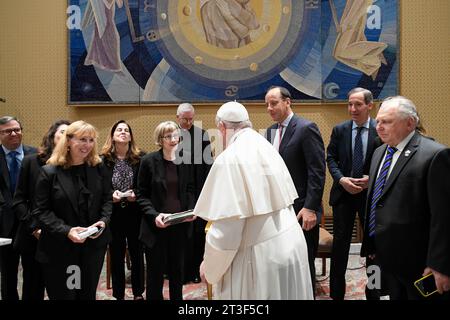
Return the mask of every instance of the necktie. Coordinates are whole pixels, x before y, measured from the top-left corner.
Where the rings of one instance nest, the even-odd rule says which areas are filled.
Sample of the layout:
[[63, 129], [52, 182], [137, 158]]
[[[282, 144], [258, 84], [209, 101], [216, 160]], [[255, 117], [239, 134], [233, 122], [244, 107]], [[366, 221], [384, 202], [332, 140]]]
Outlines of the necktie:
[[280, 148], [282, 136], [283, 126], [282, 124], [278, 124], [277, 135], [274, 142], [275, 142], [274, 144], [277, 150], [279, 151], [279, 146]]
[[354, 178], [362, 178], [363, 174], [363, 147], [361, 135], [364, 127], [358, 127], [357, 129], [357, 133], [355, 137], [353, 156], [352, 169]]
[[278, 132], [279, 140], [279, 145], [281, 145], [282, 135], [283, 129], [283, 125], [281, 124], [279, 124]]
[[11, 195], [14, 195], [16, 187], [19, 169], [19, 165], [16, 156], [18, 153], [15, 151], [11, 151], [8, 155], [10, 159], [9, 175], [10, 179], [10, 187]]
[[369, 220], [369, 236], [374, 236], [375, 232], [375, 214], [377, 203], [379, 200], [383, 191], [389, 169], [392, 162], [393, 154], [398, 150], [394, 147], [388, 146], [386, 155], [384, 161], [383, 165], [377, 178], [375, 182], [372, 195], [370, 211]]

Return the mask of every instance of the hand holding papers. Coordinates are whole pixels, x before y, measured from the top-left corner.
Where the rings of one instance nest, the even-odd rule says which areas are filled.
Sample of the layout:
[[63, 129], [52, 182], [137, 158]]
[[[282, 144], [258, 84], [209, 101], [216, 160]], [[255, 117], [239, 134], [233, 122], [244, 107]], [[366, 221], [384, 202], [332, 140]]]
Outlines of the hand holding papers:
[[93, 226], [89, 227], [85, 230], [81, 232], [78, 233], [78, 236], [82, 239], [84, 239], [88, 237], [94, 237], [98, 235], [102, 232], [104, 228], [100, 226]]
[[8, 238], [0, 238], [0, 246], [8, 245], [12, 243], [12, 239]]
[[[171, 225], [177, 224], [180, 223], [187, 222], [187, 220], [192, 221], [195, 216], [194, 217], [193, 210], [191, 210], [193, 209], [185, 211], [171, 214], [164, 217], [163, 220], [164, 224]], [[188, 220], [191, 219], [193, 219], [192, 220]]]
[[116, 192], [118, 196], [118, 197], [122, 198], [126, 198], [133, 195], [133, 190], [129, 190], [124, 192], [121, 192], [117, 190]]
[[96, 227], [90, 227], [85, 230], [81, 232], [78, 233], [78, 236], [82, 239], [84, 239], [98, 232], [100, 230]]

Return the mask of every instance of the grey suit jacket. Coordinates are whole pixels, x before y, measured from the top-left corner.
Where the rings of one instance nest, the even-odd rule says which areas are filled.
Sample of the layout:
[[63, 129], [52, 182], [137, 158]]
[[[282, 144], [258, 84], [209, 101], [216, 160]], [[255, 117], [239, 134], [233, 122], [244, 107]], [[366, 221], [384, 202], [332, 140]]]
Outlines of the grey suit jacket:
[[416, 133], [402, 152], [387, 180], [376, 208], [376, 228], [374, 237], [368, 237], [368, 224], [372, 192], [379, 166], [383, 159], [387, 146], [383, 145], [375, 150], [371, 163], [365, 229], [363, 244], [361, 252], [363, 256], [375, 253], [379, 260], [382, 269], [416, 280], [428, 266], [450, 277], [450, 216], [448, 207], [450, 196], [450, 149], [438, 143]]

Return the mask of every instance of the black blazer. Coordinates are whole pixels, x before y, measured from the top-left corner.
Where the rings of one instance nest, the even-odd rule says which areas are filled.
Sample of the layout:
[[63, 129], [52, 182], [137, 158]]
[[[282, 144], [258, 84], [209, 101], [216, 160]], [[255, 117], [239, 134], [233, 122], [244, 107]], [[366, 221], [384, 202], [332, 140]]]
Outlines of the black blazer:
[[88, 225], [80, 225], [80, 219], [78, 215], [78, 204], [75, 196], [76, 192], [70, 171], [59, 166], [47, 165], [43, 166], [37, 181], [35, 193], [36, 208], [32, 213], [36, 218], [42, 231], [38, 246], [36, 257], [40, 262], [63, 262], [65, 257], [74, 253], [80, 245], [72, 242], [67, 236], [71, 228], [78, 226], [86, 227], [101, 220], [105, 222], [106, 227], [102, 234], [96, 239], [87, 239], [82, 245], [97, 247], [105, 246], [111, 239], [110, 231], [108, 225], [112, 210], [112, 197], [111, 182], [103, 164], [92, 167], [86, 166], [87, 180], [86, 188], [90, 193], [88, 203]]
[[372, 191], [379, 166], [383, 159], [387, 146], [383, 145], [375, 150], [371, 163], [366, 218], [366, 223], [362, 249], [362, 256], [376, 253], [382, 268], [412, 279], [419, 278], [423, 272], [424, 268], [428, 266], [450, 277], [450, 218], [448, 205], [450, 197], [450, 149], [416, 133], [402, 152], [390, 174], [377, 205], [375, 237], [371, 238], [367, 234]]
[[[164, 206], [164, 202], [166, 198], [167, 187], [166, 186], [166, 173], [163, 158], [162, 148], [160, 150], [146, 155], [142, 158], [138, 177], [137, 200], [143, 212], [140, 234], [139, 238], [147, 247], [151, 248], [155, 241], [155, 237], [159, 231], [155, 224], [155, 219], [159, 214]], [[178, 189], [182, 211], [194, 208], [195, 198], [194, 193], [195, 191], [192, 176], [192, 166], [181, 163], [177, 165], [178, 181]]]
[[[195, 189], [195, 201], [197, 201], [210, 170], [213, 162], [213, 157], [211, 151], [211, 147], [208, 133], [204, 130], [193, 125], [192, 125], [189, 131], [184, 130], [180, 130], [182, 136], [182, 140], [178, 149], [184, 154], [183, 161], [188, 160], [187, 164], [191, 164], [193, 172], [192, 179]], [[190, 224], [193, 225], [194, 232], [204, 234], [206, 223], [203, 219], [198, 218]]]
[[[3, 207], [4, 207], [6, 203], [5, 199], [2, 194], [2, 189], [4, 188], [0, 188], [0, 217], [1, 217], [3, 209]], [[2, 182], [2, 180], [0, 180], [0, 185]]]
[[[329, 205], [334, 206], [338, 204], [343, 194], [347, 193], [343, 187], [339, 184], [339, 180], [343, 177], [351, 177], [353, 156], [352, 147], [352, 119], [339, 124], [333, 128], [329, 144], [327, 148], [327, 158], [328, 168], [333, 180], [333, 184], [330, 193]], [[369, 125], [367, 149], [364, 162], [363, 173], [369, 175], [370, 161], [375, 149], [382, 144], [376, 132], [376, 122], [374, 119], [370, 119]]]
[[[188, 132], [189, 136], [186, 135], [186, 130], [180, 130], [183, 138], [179, 149], [188, 158], [193, 166], [193, 181], [195, 188], [195, 198], [198, 199], [209, 172], [212, 165], [213, 159], [209, 137], [206, 131], [193, 125]], [[185, 143], [189, 143], [188, 147]], [[191, 140], [188, 142], [188, 137]], [[187, 158], [184, 156], [183, 160]]]
[[[325, 181], [326, 170], [324, 144], [319, 129], [316, 124], [308, 120], [299, 117], [294, 114], [289, 123], [286, 129], [279, 148], [280, 154], [284, 160], [292, 178], [299, 196], [294, 203], [294, 209], [297, 214], [304, 207], [316, 211], [318, 222], [322, 211], [321, 204]], [[266, 132], [266, 137], [269, 142], [272, 142], [271, 132], [276, 132], [277, 124], [273, 124]]]
[[[4, 151], [2, 147], [0, 147], [0, 167], [1, 171], [0, 180], [0, 192], [3, 196], [4, 200], [4, 203], [0, 212], [0, 237], [6, 237], [10, 238], [13, 237], [18, 224], [18, 220], [16, 218], [12, 208], [13, 200], [13, 196], [10, 190], [10, 183], [9, 172], [5, 155]], [[38, 152], [36, 148], [29, 146], [23, 145], [24, 156]]]
[[31, 214], [35, 207], [34, 199], [36, 182], [42, 167], [45, 163], [43, 163], [37, 154], [25, 156], [22, 162], [19, 178], [13, 202], [13, 209], [19, 224], [13, 244], [15, 250], [22, 252], [35, 252], [37, 243], [37, 239], [30, 233], [39, 228], [36, 223]]

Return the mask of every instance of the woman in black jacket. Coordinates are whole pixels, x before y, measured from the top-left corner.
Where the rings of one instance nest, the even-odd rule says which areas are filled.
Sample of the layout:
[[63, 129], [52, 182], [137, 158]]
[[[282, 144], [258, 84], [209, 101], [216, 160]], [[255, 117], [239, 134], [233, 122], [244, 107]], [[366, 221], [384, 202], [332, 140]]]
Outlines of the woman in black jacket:
[[[108, 226], [112, 209], [112, 199], [111, 181], [98, 155], [96, 139], [98, 135], [96, 129], [91, 125], [83, 121], [76, 121], [70, 125], [56, 147], [46, 165], [42, 168], [37, 181], [35, 193], [36, 208], [33, 212], [42, 231], [38, 245], [36, 257], [42, 264], [47, 292], [50, 300], [96, 300], [96, 290], [106, 251], [107, 245], [111, 238]], [[86, 237], [81, 236], [83, 232], [93, 229], [98, 228], [98, 232]]]
[[162, 148], [160, 150], [146, 155], [142, 158], [138, 180], [138, 201], [143, 211], [140, 238], [145, 243], [145, 253], [147, 265], [147, 300], [162, 300], [164, 262], [167, 262], [167, 271], [169, 279], [169, 292], [171, 300], [183, 300], [182, 292], [184, 273], [184, 250], [190, 224], [182, 223], [169, 226], [163, 222], [164, 217], [176, 212], [192, 209], [194, 205], [194, 189], [191, 166], [181, 163], [181, 159], [175, 156], [180, 138], [178, 126], [173, 121], [167, 121], [159, 124], [154, 133], [156, 144]]
[[113, 296], [118, 300], [123, 300], [125, 293], [125, 273], [124, 262], [127, 246], [131, 262], [131, 278], [134, 300], [139, 300], [143, 299], [142, 295], [144, 291], [144, 271], [143, 248], [138, 238], [141, 220], [142, 216], [142, 212], [136, 201], [135, 189], [137, 185], [138, 172], [141, 158], [143, 154], [137, 147], [135, 143], [131, 127], [124, 120], [120, 120], [113, 125], [109, 135], [102, 149], [101, 153], [104, 162], [110, 174], [113, 192], [112, 196], [113, 208], [110, 225], [112, 237], [112, 241], [109, 245], [111, 260], [112, 282]]
[[22, 160], [20, 173], [16, 190], [13, 202], [13, 210], [19, 221], [19, 225], [16, 234], [13, 245], [15, 250], [21, 253], [21, 262], [23, 269], [23, 279], [22, 300], [44, 300], [44, 281], [40, 263], [36, 261], [35, 257], [37, 245], [41, 232], [41, 230], [31, 216], [32, 211], [35, 207], [34, 202], [35, 189], [36, 181], [42, 167], [50, 157], [55, 146], [63, 135], [70, 122], [67, 120], [57, 120], [52, 124], [43, 138], [37, 154], [28, 155]]

